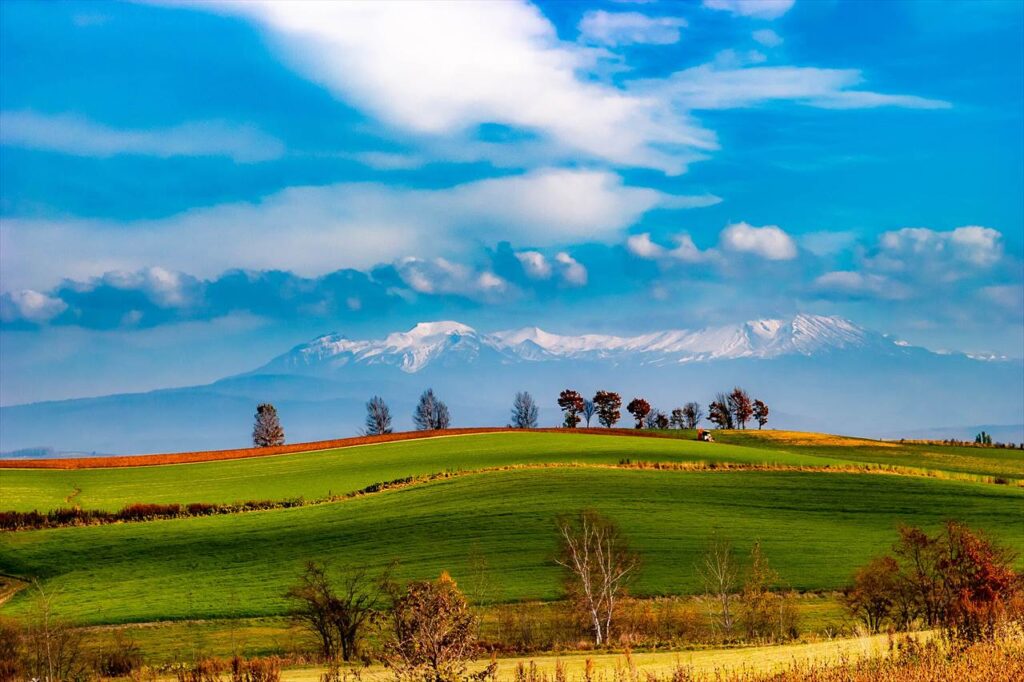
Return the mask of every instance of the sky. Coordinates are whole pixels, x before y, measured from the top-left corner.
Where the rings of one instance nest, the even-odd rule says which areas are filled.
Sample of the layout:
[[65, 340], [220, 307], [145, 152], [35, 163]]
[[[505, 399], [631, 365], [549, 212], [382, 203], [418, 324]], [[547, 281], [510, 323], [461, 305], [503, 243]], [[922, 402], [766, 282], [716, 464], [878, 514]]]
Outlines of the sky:
[[327, 332], [376, 337], [426, 320], [455, 319], [487, 332], [533, 324], [558, 333], [622, 333], [709, 326], [805, 312], [839, 316], [930, 349], [1024, 357], [1024, 2], [847, 2], [827, 0], [708, 0], [689, 2], [138, 2], [7, 2], [0, 3], [0, 405], [203, 383], [256, 367], [292, 346]]

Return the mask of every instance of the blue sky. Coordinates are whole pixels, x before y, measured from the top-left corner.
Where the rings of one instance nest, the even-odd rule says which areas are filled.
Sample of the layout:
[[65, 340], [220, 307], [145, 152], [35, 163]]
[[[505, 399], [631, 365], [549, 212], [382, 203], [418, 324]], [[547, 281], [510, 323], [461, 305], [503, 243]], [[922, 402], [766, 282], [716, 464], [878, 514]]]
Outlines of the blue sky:
[[836, 314], [929, 348], [1024, 356], [1024, 19], [1021, 2], [874, 2], [709, 0], [683, 3], [194, 3], [3, 2], [0, 14], [0, 404], [205, 382], [256, 366], [292, 345], [328, 331], [371, 336], [429, 319], [457, 319], [485, 330], [535, 324], [562, 333], [696, 327], [799, 312]]

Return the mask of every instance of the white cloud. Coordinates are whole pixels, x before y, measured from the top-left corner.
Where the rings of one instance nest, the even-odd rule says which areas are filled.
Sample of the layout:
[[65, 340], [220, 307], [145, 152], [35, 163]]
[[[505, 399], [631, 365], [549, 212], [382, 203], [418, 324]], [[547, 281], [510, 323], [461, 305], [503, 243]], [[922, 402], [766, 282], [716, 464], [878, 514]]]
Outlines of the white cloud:
[[579, 24], [581, 39], [589, 43], [603, 45], [611, 47], [638, 44], [655, 44], [660, 45], [677, 43], [680, 39], [680, 29], [687, 26], [686, 20], [679, 17], [654, 17], [638, 12], [608, 12], [601, 10], [591, 10], [584, 15]]
[[424, 136], [467, 135], [482, 123], [497, 123], [534, 131], [566, 151], [623, 165], [657, 168], [669, 173], [681, 173], [700, 151], [717, 149], [716, 136], [661, 98], [637, 94], [579, 75], [594, 65], [593, 50], [559, 40], [555, 28], [534, 5], [523, 1], [420, 3], [367, 2], [335, 3], [311, 1], [224, 2], [200, 7], [253, 18], [270, 32], [271, 41], [293, 68], [345, 100], [401, 130]]
[[884, 272], [899, 273], [919, 278], [935, 278], [946, 281], [950, 281], [961, 278], [973, 272], [986, 269], [995, 265], [1003, 256], [1002, 234], [994, 229], [978, 226], [963, 226], [950, 231], [937, 231], [925, 228], [905, 228], [884, 233], [880, 236], [877, 247], [864, 263], [868, 268]]
[[853, 89], [865, 80], [858, 69], [830, 69], [811, 67], [781, 66], [758, 66], [742, 68], [720, 60], [715, 63], [705, 64], [674, 73], [666, 80], [647, 80], [636, 84], [640, 90], [652, 93], [659, 92], [689, 109], [708, 110], [752, 107], [763, 103], [775, 101], [791, 101], [813, 107], [829, 109], [853, 109], [889, 106], [925, 109], [949, 108], [948, 102], [909, 95], [893, 95]]
[[769, 48], [777, 47], [785, 42], [773, 29], [761, 29], [753, 32], [752, 36], [755, 41]]
[[413, 253], [425, 257], [459, 254], [480, 244], [512, 239], [540, 247], [612, 239], [650, 210], [706, 203], [707, 197], [687, 198], [624, 185], [619, 175], [603, 171], [544, 169], [530, 173], [476, 181], [438, 190], [406, 189], [367, 183], [288, 188], [260, 200], [196, 209], [163, 219], [127, 223], [83, 219], [53, 220], [8, 218], [0, 221], [0, 261], [6, 288], [48, 288], [64, 277], [83, 280], [111, 271], [133, 271], [153, 266], [210, 278], [229, 268], [288, 269], [304, 276], [315, 276], [346, 267], [365, 268]]
[[1024, 317], [1024, 284], [1017, 284], [1013, 285], [993, 285], [981, 288], [979, 293], [983, 300], [1020, 317]]
[[61, 300], [33, 290], [21, 290], [0, 294], [0, 321], [8, 323], [12, 322], [25, 321], [36, 323], [43, 323], [55, 317], [67, 309], [67, 305]]
[[568, 284], [575, 286], [585, 286], [588, 280], [588, 273], [585, 267], [566, 252], [558, 252], [555, 257], [555, 261], [562, 279]]
[[30, 112], [9, 112], [0, 113], [0, 144], [57, 152], [74, 155], [104, 158], [119, 155], [144, 155], [165, 158], [179, 156], [226, 156], [239, 163], [252, 163], [280, 158], [284, 152], [284, 145], [278, 140], [263, 133], [253, 126], [232, 124], [222, 121], [191, 122], [169, 128], [141, 130], [111, 128], [74, 115], [49, 115]]
[[542, 280], [550, 278], [552, 271], [551, 266], [544, 255], [537, 251], [526, 251], [515, 253], [515, 256], [522, 265], [524, 271], [529, 278]]
[[505, 293], [509, 288], [508, 282], [489, 271], [477, 271], [472, 268], [440, 258], [424, 259], [409, 257], [398, 260], [394, 266], [404, 283], [416, 292], [435, 295], [442, 294], [458, 295], [477, 300], [491, 300], [495, 297]]
[[852, 271], [833, 271], [821, 275], [814, 280], [813, 287], [821, 293], [846, 297], [859, 298], [863, 297], [870, 298], [898, 299], [905, 298], [908, 293], [905, 287], [882, 275]]
[[727, 11], [734, 15], [770, 20], [780, 17], [790, 10], [794, 4], [795, 0], [703, 0], [703, 6], [710, 9]]
[[756, 227], [744, 222], [728, 225], [720, 235], [720, 242], [724, 250], [742, 253], [750, 253], [769, 260], [790, 260], [796, 257], [797, 253], [796, 244], [790, 236], [777, 226]]
[[181, 273], [167, 270], [161, 267], [147, 267], [137, 271], [125, 271], [121, 270], [104, 273], [101, 277], [95, 280], [78, 284], [79, 288], [93, 289], [103, 285], [118, 289], [141, 291], [155, 304], [160, 307], [180, 307], [188, 302], [187, 288], [189, 283], [189, 278]]
[[675, 248], [669, 249], [653, 242], [648, 232], [628, 237], [626, 246], [630, 253], [647, 260], [668, 261], [676, 261], [688, 263], [696, 263], [709, 260], [717, 255], [714, 250], [701, 251], [695, 244], [690, 235], [683, 233], [672, 236], [676, 244]]

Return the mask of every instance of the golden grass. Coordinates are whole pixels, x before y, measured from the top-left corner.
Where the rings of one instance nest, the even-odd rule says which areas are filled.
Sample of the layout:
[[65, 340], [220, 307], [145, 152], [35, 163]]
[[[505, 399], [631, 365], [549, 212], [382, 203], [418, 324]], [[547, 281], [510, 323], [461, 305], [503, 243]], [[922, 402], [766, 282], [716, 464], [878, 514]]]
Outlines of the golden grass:
[[900, 444], [892, 442], [835, 435], [822, 433], [773, 430], [756, 430], [751, 429], [743, 431], [744, 435], [786, 445], [801, 446], [821, 446], [898, 448]]

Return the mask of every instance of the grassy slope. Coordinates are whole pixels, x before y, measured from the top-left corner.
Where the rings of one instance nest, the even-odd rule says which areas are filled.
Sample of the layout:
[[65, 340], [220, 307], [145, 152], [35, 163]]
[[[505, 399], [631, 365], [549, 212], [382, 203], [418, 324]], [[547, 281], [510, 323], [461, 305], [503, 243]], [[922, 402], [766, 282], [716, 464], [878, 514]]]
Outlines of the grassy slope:
[[72, 470], [0, 469], [0, 508], [24, 511], [74, 505], [89, 509], [118, 509], [128, 503], [217, 502], [303, 497], [313, 499], [357, 490], [374, 483], [414, 475], [524, 463], [567, 462], [616, 463], [623, 458], [664, 462], [695, 460], [818, 465], [838, 460], [775, 451], [685, 440], [595, 435], [508, 432], [418, 440], [251, 459], [133, 468]]
[[[0, 572], [43, 577], [60, 592], [57, 601], [59, 611], [84, 622], [100, 622], [278, 614], [286, 607], [281, 595], [306, 558], [323, 558], [378, 567], [394, 558], [401, 559], [401, 578], [433, 576], [444, 569], [468, 583], [472, 554], [486, 558], [499, 600], [559, 597], [559, 573], [549, 560], [554, 547], [553, 520], [559, 512], [593, 506], [616, 519], [644, 556], [644, 570], [634, 590], [639, 594], [684, 593], [697, 590], [694, 564], [701, 546], [715, 529], [746, 546], [758, 537], [785, 582], [799, 589], [829, 589], [841, 586], [856, 566], [891, 544], [897, 522], [934, 525], [951, 516], [986, 529], [1017, 550], [1024, 550], [1024, 489], [921, 478], [858, 474], [773, 472], [681, 472], [593, 469], [549, 469], [472, 475], [326, 505], [228, 516], [0, 534]], [[19, 596], [5, 610], [17, 610], [26, 600]]]

